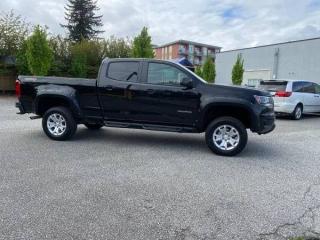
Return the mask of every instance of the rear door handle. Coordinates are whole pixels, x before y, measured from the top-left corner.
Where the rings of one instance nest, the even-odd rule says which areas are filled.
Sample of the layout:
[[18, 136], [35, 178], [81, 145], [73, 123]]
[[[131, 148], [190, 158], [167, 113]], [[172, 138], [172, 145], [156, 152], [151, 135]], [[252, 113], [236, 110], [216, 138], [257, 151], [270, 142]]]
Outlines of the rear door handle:
[[314, 95], [314, 97], [319, 98], [320, 96], [318, 95]]

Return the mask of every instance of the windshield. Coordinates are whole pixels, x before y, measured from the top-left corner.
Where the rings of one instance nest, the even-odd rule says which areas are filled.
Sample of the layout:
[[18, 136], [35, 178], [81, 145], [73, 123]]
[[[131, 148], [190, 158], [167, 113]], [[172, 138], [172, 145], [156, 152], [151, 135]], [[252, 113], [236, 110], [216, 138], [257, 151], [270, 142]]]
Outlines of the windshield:
[[260, 84], [259, 88], [262, 90], [271, 92], [274, 91], [285, 91], [288, 82], [286, 81], [276, 81], [272, 80], [270, 81], [261, 81]]

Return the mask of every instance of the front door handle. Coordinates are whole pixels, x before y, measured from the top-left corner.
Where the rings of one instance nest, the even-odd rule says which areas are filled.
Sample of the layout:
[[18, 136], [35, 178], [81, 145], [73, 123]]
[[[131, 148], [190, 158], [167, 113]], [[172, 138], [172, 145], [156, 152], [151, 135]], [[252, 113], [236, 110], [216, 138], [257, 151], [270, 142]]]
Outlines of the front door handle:
[[153, 89], [149, 89], [148, 88], [147, 93], [151, 95], [152, 93], [153, 95], [155, 91]]
[[105, 86], [105, 90], [110, 91], [114, 90], [112, 89], [114, 88], [110, 85], [106, 85], [108, 86]]
[[314, 95], [314, 97], [319, 98], [320, 96], [318, 95]]

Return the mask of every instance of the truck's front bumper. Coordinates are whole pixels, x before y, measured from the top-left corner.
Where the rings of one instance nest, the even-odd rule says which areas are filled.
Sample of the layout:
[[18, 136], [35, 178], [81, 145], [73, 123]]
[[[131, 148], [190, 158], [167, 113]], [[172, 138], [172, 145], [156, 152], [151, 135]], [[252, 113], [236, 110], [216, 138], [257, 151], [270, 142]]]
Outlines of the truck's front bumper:
[[266, 134], [274, 130], [276, 126], [275, 123], [275, 114], [273, 110], [272, 111], [268, 110], [269, 111], [263, 111], [265, 112], [256, 115], [256, 118], [252, 119], [252, 123], [253, 123], [251, 130], [253, 132], [260, 134]]
[[26, 113], [24, 109], [22, 104], [20, 102], [16, 102], [15, 106], [17, 106], [15, 107], [19, 109], [19, 112], [16, 114], [25, 114]]
[[274, 130], [276, 126], [275, 123], [275, 113], [273, 112], [268, 112], [270, 113], [261, 114], [260, 117], [260, 124], [259, 128], [257, 132], [259, 134], [266, 134]]

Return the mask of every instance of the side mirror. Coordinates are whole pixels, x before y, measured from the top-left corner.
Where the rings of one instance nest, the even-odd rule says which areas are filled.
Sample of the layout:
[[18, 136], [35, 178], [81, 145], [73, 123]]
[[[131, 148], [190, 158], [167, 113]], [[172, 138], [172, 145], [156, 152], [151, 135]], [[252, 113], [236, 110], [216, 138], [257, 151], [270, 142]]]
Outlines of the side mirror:
[[186, 89], [190, 89], [193, 88], [193, 82], [191, 78], [183, 78], [180, 84], [182, 86], [186, 87]]

